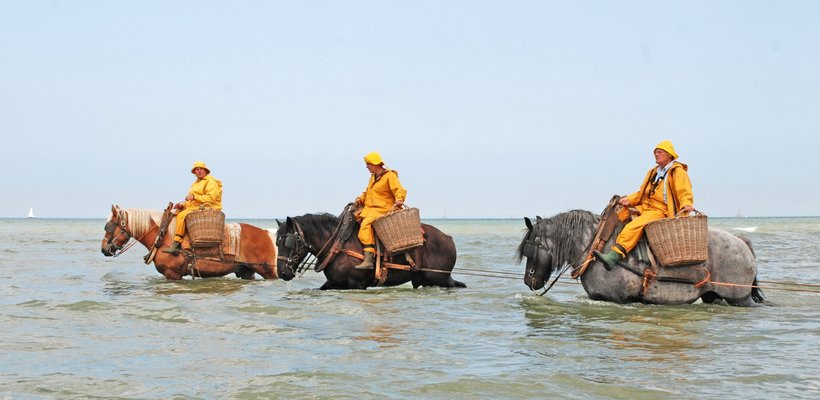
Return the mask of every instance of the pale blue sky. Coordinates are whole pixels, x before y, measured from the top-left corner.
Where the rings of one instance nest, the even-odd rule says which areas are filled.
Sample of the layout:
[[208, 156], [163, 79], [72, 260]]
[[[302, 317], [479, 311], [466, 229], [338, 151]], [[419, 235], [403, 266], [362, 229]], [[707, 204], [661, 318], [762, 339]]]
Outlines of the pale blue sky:
[[269, 218], [323, 211], [337, 213], [365, 187], [368, 176], [361, 157], [369, 151], [378, 150], [409, 191], [408, 204], [420, 207], [423, 218], [548, 216], [577, 207], [599, 212], [612, 194], [634, 192], [653, 161], [651, 151], [662, 138], [672, 140], [691, 173], [697, 207], [712, 216], [769, 216], [820, 215], [820, 176], [816, 169], [820, 135], [820, 1], [52, 1], [0, 1], [0, 6], [0, 133], [4, 152], [0, 162], [5, 178], [0, 217], [23, 217], [31, 205], [40, 217], [106, 217], [112, 202], [124, 207], [157, 208], [182, 199], [194, 178], [189, 172], [192, 162], [202, 159], [223, 183], [227, 218]]

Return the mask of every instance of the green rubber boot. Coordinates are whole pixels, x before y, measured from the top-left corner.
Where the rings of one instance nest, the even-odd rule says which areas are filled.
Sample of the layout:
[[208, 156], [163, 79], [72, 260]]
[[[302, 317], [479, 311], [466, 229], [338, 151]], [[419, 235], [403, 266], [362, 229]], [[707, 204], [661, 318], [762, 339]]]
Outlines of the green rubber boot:
[[359, 264], [355, 266], [355, 269], [373, 269], [374, 267], [374, 253], [370, 252], [364, 252], [364, 260]]
[[174, 241], [171, 246], [167, 249], [161, 250], [165, 253], [173, 254], [174, 255], [178, 255], [181, 250], [181, 243], [179, 242]]
[[596, 251], [594, 252], [595, 258], [599, 261], [603, 262], [604, 266], [607, 270], [611, 271], [618, 261], [620, 261], [623, 257], [617, 252], [613, 250], [605, 254], [600, 253], [602, 252]]

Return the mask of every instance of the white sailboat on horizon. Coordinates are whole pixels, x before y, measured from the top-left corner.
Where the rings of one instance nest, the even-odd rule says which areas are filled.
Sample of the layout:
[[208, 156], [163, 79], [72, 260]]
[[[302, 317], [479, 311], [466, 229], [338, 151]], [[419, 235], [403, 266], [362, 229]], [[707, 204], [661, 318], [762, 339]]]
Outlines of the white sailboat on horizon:
[[36, 218], [33, 212], [33, 207], [30, 207], [27, 217], [28, 218]]

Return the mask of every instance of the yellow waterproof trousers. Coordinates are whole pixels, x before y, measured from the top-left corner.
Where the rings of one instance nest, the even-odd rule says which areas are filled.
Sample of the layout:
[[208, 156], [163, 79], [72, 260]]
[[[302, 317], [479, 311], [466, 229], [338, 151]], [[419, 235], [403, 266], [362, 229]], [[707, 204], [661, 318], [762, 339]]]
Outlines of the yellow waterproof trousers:
[[364, 247], [364, 251], [368, 252], [375, 253], [375, 237], [373, 229], [372, 224], [378, 217], [366, 217], [361, 220], [359, 229], [358, 238]]
[[[622, 246], [626, 250], [627, 254], [635, 247], [640, 239], [644, 231], [644, 227], [649, 223], [666, 217], [665, 211], [654, 209], [642, 210], [641, 214], [627, 224], [616, 238], [616, 245]], [[622, 254], [621, 250], [616, 246], [612, 246], [612, 250], [613, 250], [625, 257], [626, 254]]]
[[186, 233], [185, 217], [196, 209], [190, 208], [186, 209], [182, 209], [176, 216], [176, 220], [175, 234], [174, 241], [178, 242], [182, 242], [183, 239]]

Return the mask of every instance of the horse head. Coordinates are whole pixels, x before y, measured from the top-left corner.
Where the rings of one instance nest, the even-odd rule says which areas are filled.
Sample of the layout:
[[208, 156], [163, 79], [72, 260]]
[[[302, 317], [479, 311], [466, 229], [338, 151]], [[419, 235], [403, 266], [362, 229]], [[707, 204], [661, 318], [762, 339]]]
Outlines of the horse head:
[[116, 256], [123, 248], [126, 243], [132, 238], [132, 234], [128, 229], [128, 213], [113, 204], [111, 210], [112, 213], [104, 227], [105, 233], [101, 246], [101, 250], [104, 255], [108, 257]]
[[278, 228], [277, 232], [276, 245], [278, 249], [277, 264], [277, 273], [280, 278], [286, 281], [293, 279], [299, 270], [303, 260], [307, 257], [312, 248], [310, 244], [305, 241], [304, 234], [298, 221], [288, 216], [284, 223], [277, 220]]
[[[547, 240], [533, 225], [529, 217], [524, 218], [527, 231], [521, 243], [518, 248], [516, 257], [520, 263], [523, 257], [527, 259], [524, 277], [525, 284], [532, 290], [538, 290], [544, 287], [546, 281], [552, 273], [555, 268], [553, 262], [554, 258], [551, 249], [548, 247]], [[536, 225], [542, 222], [541, 218], [537, 217]]]
[[584, 254], [584, 247], [591, 241], [594, 229], [600, 218], [594, 214], [583, 210], [570, 210], [545, 219], [538, 217], [534, 225], [529, 218], [525, 218], [527, 231], [517, 251], [517, 260], [527, 257], [527, 263], [524, 279], [526, 285], [532, 290], [537, 290], [543, 287], [554, 271], [566, 265], [577, 266]]

